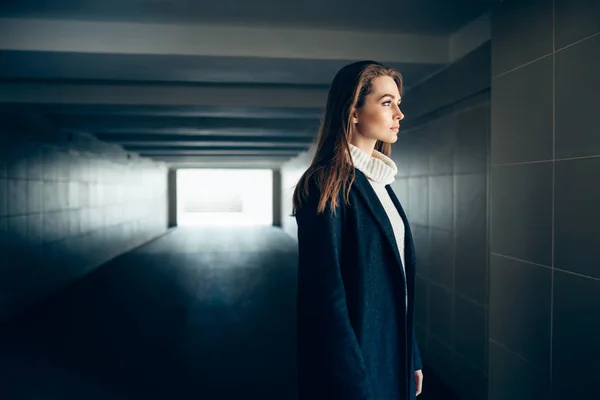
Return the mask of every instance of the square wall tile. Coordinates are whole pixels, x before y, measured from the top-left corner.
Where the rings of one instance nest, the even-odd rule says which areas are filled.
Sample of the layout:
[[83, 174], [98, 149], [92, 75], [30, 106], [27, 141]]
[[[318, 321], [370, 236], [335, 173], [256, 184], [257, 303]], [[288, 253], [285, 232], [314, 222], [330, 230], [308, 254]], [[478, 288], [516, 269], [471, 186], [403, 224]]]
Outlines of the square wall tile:
[[489, 348], [490, 354], [488, 400], [515, 400], [550, 399], [550, 377], [548, 373], [540, 370], [527, 361], [517, 355], [493, 342], [491, 342]]
[[597, 251], [600, 247], [600, 232], [593, 221], [600, 221], [600, 186], [597, 182], [600, 175], [600, 158], [591, 158], [573, 160], [557, 161], [555, 167], [555, 241], [554, 245], [555, 257], [555, 267], [561, 269], [593, 277], [600, 278], [600, 255]]
[[68, 199], [69, 201], [69, 182], [65, 181], [58, 181], [60, 182], [56, 182], [58, 201], [58, 205], [60, 210], [65, 210], [69, 208]]
[[429, 277], [430, 273], [431, 257], [429, 228], [425, 226], [411, 226], [411, 230], [413, 237], [417, 262], [416, 269], [417, 274]]
[[72, 236], [79, 235], [81, 232], [81, 214], [80, 210], [69, 210], [71, 211], [66, 211], [67, 216], [68, 214], [69, 226], [69, 235]]
[[44, 175], [43, 170], [43, 149], [41, 146], [34, 145], [31, 149], [29, 156], [28, 165], [28, 169], [27, 173], [28, 179], [35, 180], [42, 180]]
[[600, 136], [597, 119], [600, 108], [600, 98], [598, 94], [600, 85], [600, 34], [592, 37], [556, 53], [556, 92], [555, 96], [556, 140], [556, 159], [595, 155], [600, 155]]
[[58, 181], [43, 181], [43, 202], [44, 212], [52, 212], [60, 210], [59, 191]]
[[31, 245], [36, 246], [43, 243], [44, 227], [44, 223], [43, 214], [39, 213], [27, 215], [28, 231], [28, 240]]
[[458, 354], [456, 358], [457, 379], [454, 388], [461, 399], [478, 400], [487, 400], [488, 380], [485, 372], [475, 367], [464, 359]]
[[67, 189], [68, 193], [68, 198], [67, 203], [69, 209], [77, 209], [81, 207], [80, 200], [80, 186], [79, 182], [75, 181], [70, 181], [67, 183], [68, 187]]
[[491, 23], [492, 65], [492, 73], [493, 77], [543, 56], [549, 54], [553, 51], [553, 2], [546, 0], [530, 0], [526, 1], [516, 0], [506, 0], [493, 9]]
[[0, 216], [4, 216], [8, 214], [8, 180], [5, 178], [0, 178]]
[[486, 173], [490, 149], [489, 150], [490, 142], [491, 107], [489, 102], [480, 106], [461, 112], [456, 115], [456, 139], [454, 159], [454, 172], [459, 173]]
[[27, 172], [28, 168], [29, 147], [23, 142], [13, 142], [6, 155], [6, 171], [7, 177], [15, 179], [26, 179], [28, 176]]
[[55, 181], [59, 179], [58, 162], [58, 158], [55, 149], [49, 146], [43, 146], [42, 149], [42, 159], [43, 165], [42, 169], [43, 173], [43, 179], [46, 181]]
[[554, 309], [553, 332], [553, 381], [556, 399], [566, 398], [581, 399], [600, 399], [600, 386], [597, 379], [600, 365], [600, 280], [582, 277], [556, 270], [554, 278]]
[[456, 351], [479, 371], [483, 374], [487, 371], [486, 358], [487, 345], [488, 341], [487, 334], [487, 328], [486, 309], [481, 305], [465, 299], [459, 296], [455, 296], [455, 331]]
[[430, 355], [428, 365], [428, 366], [432, 368], [437, 376], [444, 380], [449, 387], [455, 378], [455, 376], [461, 372], [457, 370], [455, 355], [451, 348], [447, 344], [440, 340], [430, 332], [427, 343], [428, 355]]
[[411, 224], [428, 225], [429, 220], [428, 216], [429, 216], [429, 181], [427, 177], [421, 177], [417, 178], [409, 178], [408, 182], [410, 215], [407, 216]]
[[43, 193], [44, 186], [42, 181], [36, 180], [31, 180], [27, 181], [27, 189], [28, 193], [27, 195], [28, 205], [27, 205], [29, 213], [39, 213], [43, 212], [43, 203], [44, 191]]
[[489, 337], [493, 340], [503, 345], [538, 367], [542, 371], [549, 368], [550, 356], [550, 345], [552, 272], [550, 268], [521, 262], [508, 258], [492, 255], [490, 267], [490, 304], [489, 308], [490, 328]]
[[554, 0], [555, 14], [555, 45], [557, 49], [561, 48], [599, 32], [600, 32], [600, 1], [596, 0]]
[[91, 206], [90, 197], [90, 184], [88, 183], [81, 183], [80, 181], [79, 186], [79, 197], [78, 195], [79, 206], [82, 208], [87, 208]]
[[44, 243], [57, 241], [65, 238], [69, 235], [70, 225], [66, 212], [58, 211], [60, 212], [51, 212], [43, 214], [44, 222]]
[[445, 175], [453, 173], [454, 161], [454, 153], [456, 140], [455, 135], [455, 117], [453, 113], [432, 121], [428, 123], [428, 142], [427, 142], [429, 158], [429, 173], [432, 175]]
[[70, 154], [65, 151], [57, 150], [54, 159], [56, 170], [57, 175], [57, 179], [63, 181], [68, 181], [70, 176]]
[[430, 176], [429, 181], [429, 226], [442, 229], [451, 230], [453, 229], [453, 214], [454, 184], [452, 175], [443, 175], [439, 176]]
[[488, 255], [487, 212], [487, 177], [484, 173], [474, 175], [456, 175], [455, 180], [455, 236], [455, 288], [457, 292], [482, 304], [487, 304], [487, 259]]
[[415, 298], [415, 321], [425, 327], [427, 327], [427, 323], [428, 317], [427, 313], [428, 307], [428, 301], [429, 285], [428, 281], [424, 278], [417, 276], [415, 280], [416, 289]]
[[431, 239], [430, 243], [431, 249], [431, 259], [429, 279], [449, 288], [454, 288], [454, 241], [453, 232], [450, 230], [446, 230], [431, 228], [430, 231]]
[[28, 198], [27, 200], [27, 185], [28, 181], [24, 180], [16, 179], [9, 179], [7, 183], [7, 211], [9, 215], [20, 215], [27, 213]]
[[430, 147], [429, 142], [429, 136], [426, 124], [425, 125], [408, 134], [410, 139], [410, 143], [407, 148], [409, 163], [409, 176], [413, 177], [418, 176], [424, 176], [429, 174], [429, 153]]
[[417, 340], [417, 345], [421, 353], [423, 359], [424, 358], [427, 351], [427, 338], [428, 332], [421, 324], [417, 323], [415, 326], [415, 332]]
[[5, 136], [0, 131], [0, 178], [7, 178], [7, 168], [8, 154], [9, 152], [7, 148], [10, 141], [10, 139]]
[[448, 66], [440, 75], [446, 86], [441, 85], [442, 93], [439, 109], [451, 104], [454, 109], [458, 101], [462, 101], [477, 93], [484, 91], [490, 87], [491, 73], [491, 43], [488, 41], [474, 49], [460, 59]]
[[22, 215], [20, 216], [12, 216], [7, 219], [7, 244], [11, 247], [21, 247], [29, 245], [28, 238], [28, 221], [26, 215]]
[[496, 167], [492, 167], [491, 184], [491, 251], [512, 257], [544, 265], [551, 266], [552, 260], [552, 183], [553, 167], [552, 162]]
[[498, 165], [521, 162], [553, 160], [553, 57], [546, 57], [500, 77], [493, 79], [492, 83], [491, 106], [491, 165]]
[[7, 227], [8, 222], [6, 217], [0, 217], [0, 254], [3, 258], [5, 256], [4, 253], [6, 249], [10, 243], [8, 241], [8, 225]]
[[450, 291], [432, 283], [429, 288], [430, 299], [429, 300], [429, 332], [434, 335], [445, 343], [450, 347], [454, 347], [454, 340], [453, 336], [454, 330], [454, 318], [453, 295]]
[[[397, 141], [392, 145], [391, 158], [396, 164], [398, 168], [398, 172], [396, 175], [396, 181], [409, 176], [409, 169], [410, 159], [409, 161], [410, 152], [408, 151], [408, 147], [410, 143], [410, 139], [408, 135], [402, 132], [398, 136]], [[294, 179], [288, 183], [284, 181], [284, 185], [292, 186], [296, 183], [298, 179], [300, 174], [294, 175]], [[304, 166], [306, 169], [307, 165]]]

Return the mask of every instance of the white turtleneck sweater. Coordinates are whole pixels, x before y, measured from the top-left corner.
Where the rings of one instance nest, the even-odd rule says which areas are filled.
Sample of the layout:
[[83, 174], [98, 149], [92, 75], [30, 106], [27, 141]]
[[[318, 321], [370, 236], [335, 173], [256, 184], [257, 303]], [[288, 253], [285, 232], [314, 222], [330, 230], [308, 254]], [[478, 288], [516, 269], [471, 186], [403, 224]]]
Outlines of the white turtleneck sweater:
[[[386, 185], [393, 183], [398, 170], [396, 165], [393, 160], [376, 150], [370, 155], [354, 145], [349, 144], [352, 158], [355, 168], [364, 173], [380, 201], [391, 223], [403, 267], [403, 272], [405, 275], [405, 228], [404, 223], [398, 211], [390, 197], [386, 189]], [[406, 288], [405, 289], [405, 295], [407, 295]]]

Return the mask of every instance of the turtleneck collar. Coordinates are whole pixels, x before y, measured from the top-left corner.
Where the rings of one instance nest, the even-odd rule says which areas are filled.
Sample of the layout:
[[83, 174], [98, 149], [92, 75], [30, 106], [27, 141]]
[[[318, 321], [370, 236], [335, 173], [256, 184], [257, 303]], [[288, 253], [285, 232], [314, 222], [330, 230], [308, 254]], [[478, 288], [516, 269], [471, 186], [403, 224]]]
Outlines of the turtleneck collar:
[[349, 142], [350, 152], [354, 165], [358, 169], [366, 175], [372, 181], [386, 185], [394, 182], [395, 176], [398, 172], [397, 167], [393, 160], [376, 150], [374, 150], [371, 156], [359, 148], [350, 143]]

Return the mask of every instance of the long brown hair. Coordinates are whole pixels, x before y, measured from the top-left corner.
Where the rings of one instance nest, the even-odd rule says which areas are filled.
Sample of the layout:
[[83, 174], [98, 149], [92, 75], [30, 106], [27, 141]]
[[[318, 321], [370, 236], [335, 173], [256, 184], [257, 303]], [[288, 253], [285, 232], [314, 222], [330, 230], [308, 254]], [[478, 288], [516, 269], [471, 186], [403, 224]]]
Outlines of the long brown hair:
[[[394, 69], [386, 67], [376, 61], [360, 61], [345, 66], [337, 73], [332, 82], [328, 95], [325, 110], [322, 117], [317, 139], [316, 151], [310, 166], [301, 177], [294, 190], [293, 197], [293, 216], [309, 194], [309, 184], [312, 177], [320, 191], [320, 196], [317, 209], [318, 213], [323, 212], [329, 204], [333, 213], [339, 204], [338, 195], [342, 189], [344, 200], [349, 205], [349, 194], [350, 188], [355, 178], [355, 170], [349, 152], [349, 141], [352, 133], [351, 126], [352, 111], [364, 105], [366, 97], [372, 90], [372, 80], [377, 77], [386, 76], [393, 78], [398, 86], [399, 92], [402, 93], [402, 75]], [[377, 140], [375, 149], [389, 157], [391, 153], [391, 144]]]

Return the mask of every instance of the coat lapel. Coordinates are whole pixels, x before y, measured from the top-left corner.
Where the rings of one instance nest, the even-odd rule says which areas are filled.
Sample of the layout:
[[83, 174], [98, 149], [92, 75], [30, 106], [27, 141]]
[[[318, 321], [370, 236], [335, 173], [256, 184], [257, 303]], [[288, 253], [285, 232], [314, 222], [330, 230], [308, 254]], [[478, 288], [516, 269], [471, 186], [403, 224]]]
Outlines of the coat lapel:
[[405, 233], [405, 256], [407, 267], [406, 265], [407, 274], [409, 282], [413, 281], [415, 272], [414, 268], [416, 263], [415, 256], [414, 244], [412, 234], [408, 220], [404, 210], [395, 194], [390, 185], [386, 185], [386, 188], [391, 199], [399, 213], [404, 223]]
[[378, 224], [382, 230], [386, 239], [393, 249], [396, 260], [399, 266], [402, 266], [402, 262], [399, 253], [395, 237], [391, 223], [377, 195], [371, 186], [363, 172], [357, 169], [354, 184], [361, 196], [364, 200], [369, 210], [373, 215]]

